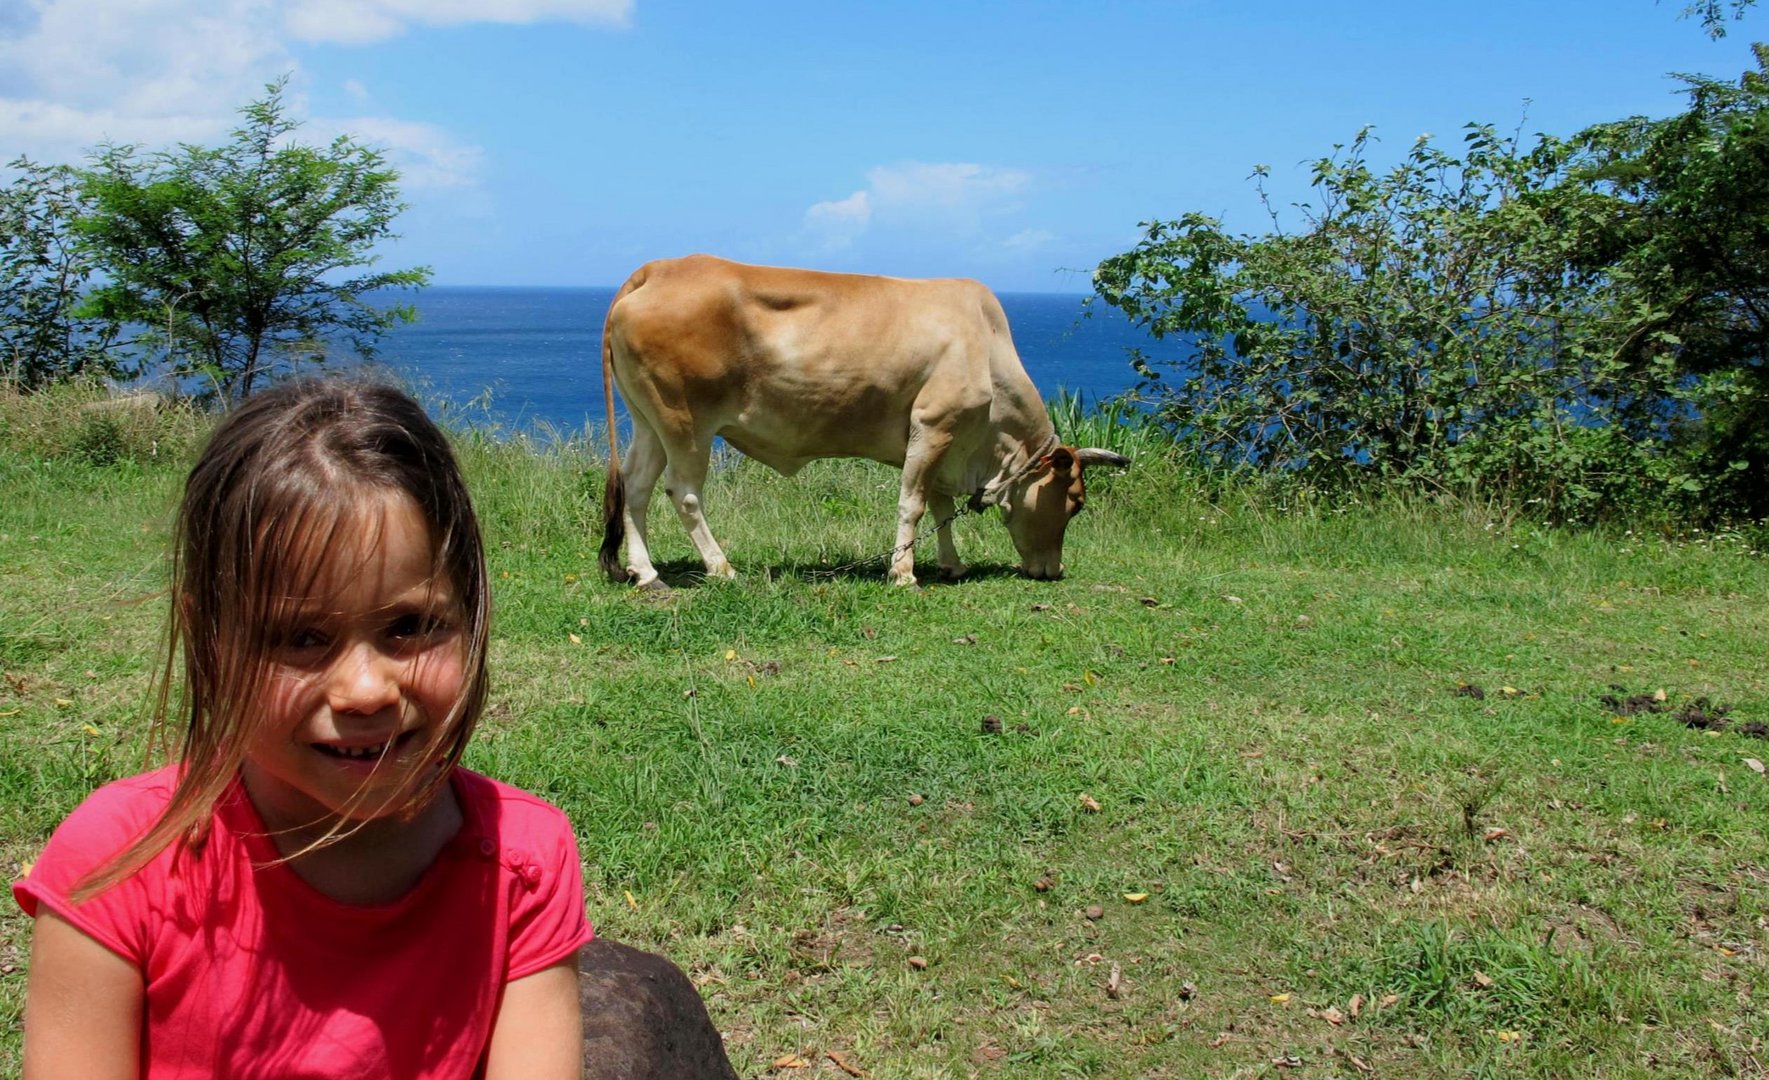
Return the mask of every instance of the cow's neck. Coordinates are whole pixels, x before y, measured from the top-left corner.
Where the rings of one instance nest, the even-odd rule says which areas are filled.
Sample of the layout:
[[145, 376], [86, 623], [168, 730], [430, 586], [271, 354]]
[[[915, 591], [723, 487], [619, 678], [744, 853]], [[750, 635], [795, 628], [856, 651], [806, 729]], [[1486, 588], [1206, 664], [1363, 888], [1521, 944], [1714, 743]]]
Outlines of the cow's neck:
[[998, 436], [983, 459], [978, 474], [984, 478], [974, 485], [970, 495], [971, 509], [975, 511], [998, 503], [1009, 488], [1023, 477], [1037, 468], [1039, 462], [1060, 443], [1054, 429], [1047, 421], [1041, 439], [1036, 433], [1029, 439], [1020, 439], [1004, 431]]
[[1047, 407], [1011, 348], [1005, 354], [992, 355], [991, 376], [995, 388], [990, 417], [990, 436], [974, 453], [965, 470], [964, 490], [969, 494], [973, 510], [996, 504], [1015, 481], [1035, 468], [1039, 460], [1059, 443]]

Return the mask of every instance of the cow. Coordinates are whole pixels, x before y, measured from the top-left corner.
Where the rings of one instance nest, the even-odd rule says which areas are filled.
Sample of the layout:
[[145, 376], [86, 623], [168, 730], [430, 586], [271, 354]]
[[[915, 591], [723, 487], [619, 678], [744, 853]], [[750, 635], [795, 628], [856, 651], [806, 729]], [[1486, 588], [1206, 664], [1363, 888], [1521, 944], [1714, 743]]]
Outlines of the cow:
[[[1085, 504], [1084, 468], [1095, 463], [1126, 467], [1130, 460], [1111, 451], [1061, 445], [1044, 403], [1016, 353], [1002, 306], [983, 284], [965, 279], [908, 279], [747, 265], [701, 254], [643, 264], [619, 289], [606, 316], [601, 349], [610, 445], [599, 564], [612, 581], [659, 586], [647, 541], [647, 511], [656, 481], [666, 475], [665, 489], [712, 579], [736, 575], [708, 526], [701, 497], [714, 437], [789, 477], [813, 459], [856, 456], [898, 466], [902, 472], [890, 581], [913, 586], [915, 534], [926, 510], [936, 515], [939, 571], [950, 580], [965, 572], [949, 530], [956, 498], [973, 508], [998, 505], [1026, 576], [1036, 579], [1060, 579], [1065, 526]], [[632, 418], [632, 441], [622, 461], [613, 420], [616, 385]], [[618, 560], [624, 536], [628, 559]]]

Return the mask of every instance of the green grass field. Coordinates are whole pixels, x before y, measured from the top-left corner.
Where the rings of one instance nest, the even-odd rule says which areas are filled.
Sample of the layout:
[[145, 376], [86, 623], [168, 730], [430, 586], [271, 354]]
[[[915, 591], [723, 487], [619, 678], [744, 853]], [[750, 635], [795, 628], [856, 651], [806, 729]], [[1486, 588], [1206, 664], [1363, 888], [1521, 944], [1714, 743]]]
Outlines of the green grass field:
[[[581, 449], [467, 442], [463, 448], [488, 535], [496, 593], [493, 698], [468, 764], [554, 799], [576, 822], [597, 932], [669, 954], [698, 984], [743, 1076], [842, 1076], [829, 1051], [871, 1077], [1506, 1076], [1761, 1075], [1769, 1062], [1762, 998], [1769, 911], [1769, 740], [1769, 568], [1744, 536], [1592, 536], [1493, 520], [1469, 506], [1210, 500], [1186, 472], [1148, 456], [1121, 476], [1101, 470], [1070, 534], [1062, 583], [1017, 579], [1006, 534], [992, 515], [957, 523], [970, 578], [914, 591], [886, 587], [881, 564], [825, 573], [889, 547], [897, 474], [857, 463], [824, 463], [789, 481], [747, 464], [722, 470], [708, 491], [709, 518], [743, 578], [704, 584], [682, 530], [665, 508], [652, 528], [667, 597], [611, 586], [594, 573], [600, 465]], [[11, 876], [91, 787], [142, 766], [140, 734], [159, 640], [161, 557], [189, 437], [78, 429], [57, 443], [14, 411], [0, 431], [0, 858]], [[29, 926], [11, 906], [0, 923], [0, 1074], [16, 1072]]]

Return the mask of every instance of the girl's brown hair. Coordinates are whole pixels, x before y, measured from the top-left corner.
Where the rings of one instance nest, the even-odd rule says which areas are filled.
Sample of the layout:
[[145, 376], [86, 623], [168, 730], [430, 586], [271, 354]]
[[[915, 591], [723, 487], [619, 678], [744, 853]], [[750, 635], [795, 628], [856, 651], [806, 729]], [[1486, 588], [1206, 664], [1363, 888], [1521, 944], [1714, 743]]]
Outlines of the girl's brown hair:
[[[459, 760], [485, 703], [489, 591], [480, 531], [458, 465], [442, 433], [409, 395], [390, 385], [354, 376], [290, 381], [255, 396], [219, 424], [188, 477], [175, 528], [171, 562], [171, 611], [152, 742], [162, 756], [180, 762], [177, 783], [167, 808], [151, 829], [75, 890], [82, 900], [130, 876], [173, 842], [201, 842], [217, 801], [233, 780], [250, 743], [274, 637], [288, 603], [310, 582], [327, 550], [343, 540], [370, 500], [397, 492], [417, 504], [430, 530], [434, 580], [446, 583], [463, 616], [463, 693], [444, 723], [436, 756], [447, 763], [411, 796], [417, 806], [434, 795]], [[173, 734], [175, 712], [183, 726], [181, 739]]]

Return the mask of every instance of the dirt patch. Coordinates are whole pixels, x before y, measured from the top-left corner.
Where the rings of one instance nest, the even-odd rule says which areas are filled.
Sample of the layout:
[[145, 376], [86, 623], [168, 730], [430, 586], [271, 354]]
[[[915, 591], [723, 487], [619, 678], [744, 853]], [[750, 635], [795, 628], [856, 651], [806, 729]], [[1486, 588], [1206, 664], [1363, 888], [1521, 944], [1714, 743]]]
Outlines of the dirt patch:
[[[1706, 698], [1698, 698], [1697, 700], [1677, 713], [1677, 719], [1687, 727], [1695, 729], [1716, 731], [1725, 729], [1729, 723], [1728, 714], [1731, 707], [1722, 705], [1717, 706], [1710, 704]], [[1763, 724], [1748, 725], [1757, 729], [1763, 729]]]
[[1612, 685], [1613, 694], [1600, 695], [1598, 702], [1615, 716], [1630, 717], [1646, 714], [1672, 713], [1677, 721], [1687, 728], [1704, 731], [1730, 731], [1750, 738], [1769, 739], [1769, 725], [1756, 721], [1733, 724], [1730, 705], [1712, 703], [1707, 697], [1699, 697], [1681, 707], [1672, 705], [1663, 692], [1630, 694], [1622, 687]]
[[1644, 693], [1628, 695], [1624, 687], [1611, 686], [1618, 693], [1602, 695], [1598, 699], [1605, 709], [1618, 716], [1632, 717], [1643, 714], [1655, 714], [1667, 711], [1668, 705], [1663, 697], [1650, 693]]
[[873, 962], [871, 932], [861, 915], [851, 909], [844, 908], [831, 913], [821, 928], [805, 928], [794, 933], [790, 947], [793, 966], [804, 976], [812, 976], [844, 966], [870, 967]]

